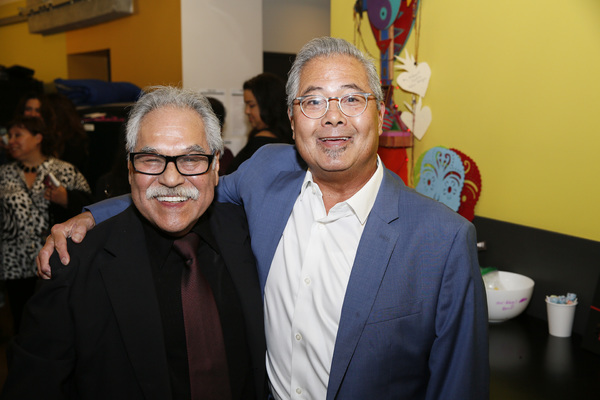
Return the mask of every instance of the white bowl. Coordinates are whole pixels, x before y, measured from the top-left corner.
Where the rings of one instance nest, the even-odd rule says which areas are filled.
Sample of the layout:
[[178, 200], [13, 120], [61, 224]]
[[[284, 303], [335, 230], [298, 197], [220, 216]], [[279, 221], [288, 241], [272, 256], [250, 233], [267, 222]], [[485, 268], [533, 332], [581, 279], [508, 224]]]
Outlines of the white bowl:
[[516, 317], [524, 311], [530, 301], [534, 286], [534, 281], [530, 278], [519, 274], [503, 271], [497, 271], [498, 284], [491, 288], [486, 285], [486, 290], [488, 310], [488, 318], [489, 322], [501, 322]]

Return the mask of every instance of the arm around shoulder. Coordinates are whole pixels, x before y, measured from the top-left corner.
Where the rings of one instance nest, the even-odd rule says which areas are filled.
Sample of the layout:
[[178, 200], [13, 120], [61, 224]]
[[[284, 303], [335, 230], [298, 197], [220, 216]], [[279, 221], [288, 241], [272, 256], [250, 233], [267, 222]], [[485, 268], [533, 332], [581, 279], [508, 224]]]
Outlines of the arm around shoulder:
[[96, 224], [98, 224], [118, 214], [128, 208], [132, 203], [131, 194], [126, 194], [120, 196], [107, 199], [87, 206], [83, 210], [91, 212]]

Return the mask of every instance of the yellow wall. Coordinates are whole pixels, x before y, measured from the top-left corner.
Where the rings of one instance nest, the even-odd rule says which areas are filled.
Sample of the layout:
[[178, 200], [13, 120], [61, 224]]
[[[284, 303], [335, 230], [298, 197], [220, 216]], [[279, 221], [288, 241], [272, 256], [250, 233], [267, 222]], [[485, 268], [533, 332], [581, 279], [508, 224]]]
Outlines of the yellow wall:
[[[182, 79], [181, 24], [179, 1], [139, 0], [134, 2], [135, 8], [134, 15], [91, 27], [47, 36], [29, 34], [27, 22], [0, 27], [0, 64], [5, 66], [20, 65], [34, 69], [36, 78], [47, 83], [57, 78], [68, 78], [67, 63], [67, 54], [71, 54], [110, 49], [112, 81], [129, 81], [141, 87], [157, 84], [180, 84]], [[25, 0], [0, 6], [0, 18], [16, 15], [19, 7], [25, 7]]]
[[[534, 0], [528, 1], [422, 0], [421, 30], [418, 61], [429, 63], [433, 75], [423, 104], [432, 108], [433, 122], [422, 141], [415, 141], [415, 157], [434, 146], [454, 147], [469, 155], [478, 164], [482, 177], [482, 194], [475, 210], [477, 215], [594, 240], [600, 240], [600, 166], [598, 152], [600, 146], [600, 2], [596, 0]], [[354, 42], [353, 1], [331, 0], [331, 34]], [[362, 30], [368, 51], [379, 56], [365, 12]], [[415, 54], [414, 29], [406, 49]], [[396, 97], [397, 104], [401, 105], [410, 98], [405, 94]]]
[[[66, 77], [67, 71], [67, 63], [65, 41], [65, 35], [61, 33], [47, 36], [29, 34], [27, 22], [0, 27], [0, 65], [7, 67], [18, 65], [26, 67], [34, 70], [36, 79], [46, 82], [52, 81], [58, 77]], [[0, 18], [18, 15], [18, 8], [26, 5], [25, 0], [0, 6]]]
[[66, 46], [68, 54], [110, 49], [112, 81], [124, 81], [131, 82], [141, 87], [159, 84], [180, 84], [182, 80], [181, 21], [179, 1], [148, 0], [136, 0], [135, 5], [135, 11], [134, 15], [119, 19], [103, 24], [66, 33]]

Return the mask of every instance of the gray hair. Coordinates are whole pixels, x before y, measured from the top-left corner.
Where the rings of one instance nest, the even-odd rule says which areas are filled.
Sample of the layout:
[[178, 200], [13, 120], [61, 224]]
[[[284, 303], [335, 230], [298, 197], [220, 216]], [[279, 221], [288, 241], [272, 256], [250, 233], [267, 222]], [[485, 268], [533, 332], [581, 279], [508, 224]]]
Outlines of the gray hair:
[[328, 37], [322, 37], [313, 39], [304, 45], [297, 55], [293, 64], [289, 72], [286, 86], [287, 100], [288, 107], [291, 112], [294, 99], [297, 95], [299, 88], [301, 71], [308, 62], [317, 57], [329, 57], [337, 55], [344, 55], [353, 57], [357, 60], [364, 66], [367, 76], [371, 92], [377, 100], [377, 109], [381, 108], [379, 103], [383, 101], [383, 92], [378, 74], [375, 66], [373, 60], [366, 56], [352, 44], [343, 39]]
[[144, 93], [133, 106], [130, 113], [126, 128], [126, 148], [128, 152], [133, 152], [137, 143], [138, 136], [143, 118], [150, 112], [161, 108], [170, 107], [180, 109], [189, 109], [196, 112], [199, 115], [203, 122], [206, 137], [211, 153], [223, 152], [223, 143], [219, 121], [214, 113], [209, 101], [197, 91], [169, 86], [154, 86], [144, 89]]

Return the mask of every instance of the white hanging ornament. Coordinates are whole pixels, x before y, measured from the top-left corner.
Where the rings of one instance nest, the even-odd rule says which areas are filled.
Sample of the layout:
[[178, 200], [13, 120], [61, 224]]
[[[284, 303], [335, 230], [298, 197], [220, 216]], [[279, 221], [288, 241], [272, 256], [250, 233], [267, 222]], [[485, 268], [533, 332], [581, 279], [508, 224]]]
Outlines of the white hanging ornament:
[[399, 74], [396, 80], [399, 87], [408, 92], [416, 94], [422, 97], [424, 97], [426, 93], [431, 75], [431, 70], [429, 66], [426, 62], [418, 63], [415, 62], [415, 58], [406, 51], [405, 52], [405, 58], [402, 58], [396, 55], [396, 58], [400, 64], [394, 68], [398, 70], [404, 70], [405, 72]]
[[431, 110], [428, 106], [422, 107], [422, 98], [419, 98], [418, 102], [415, 104], [414, 108], [405, 102], [405, 105], [409, 111], [402, 112], [400, 116], [401, 120], [413, 133], [418, 140], [421, 140], [426, 132], [432, 120], [432, 115]]

